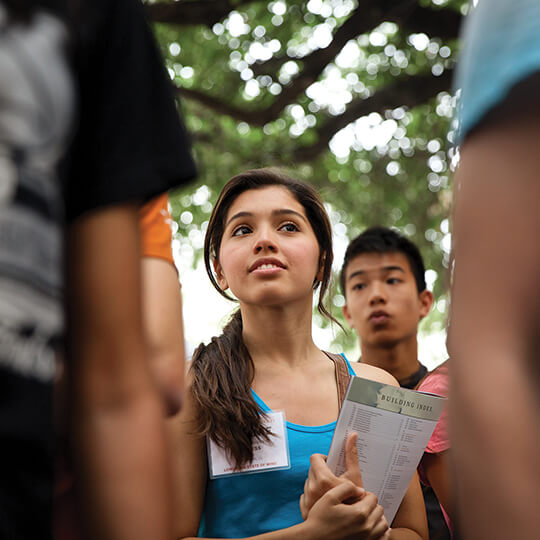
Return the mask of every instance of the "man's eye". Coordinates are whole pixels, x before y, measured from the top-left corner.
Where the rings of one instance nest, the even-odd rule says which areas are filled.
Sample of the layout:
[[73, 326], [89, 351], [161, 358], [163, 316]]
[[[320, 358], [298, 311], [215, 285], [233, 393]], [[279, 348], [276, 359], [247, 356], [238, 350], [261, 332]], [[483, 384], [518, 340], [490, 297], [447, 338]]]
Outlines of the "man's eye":
[[365, 288], [367, 286], [363, 283], [358, 283], [354, 285], [353, 285], [352, 289], [355, 290], [361, 290]]
[[280, 230], [283, 230], [287, 232], [295, 232], [299, 230], [297, 226], [293, 223], [284, 223], [280, 228]]
[[398, 278], [389, 278], [388, 280], [387, 278], [387, 283], [390, 284], [396, 284], [401, 283], [401, 280]]
[[252, 230], [248, 227], [244, 225], [242, 225], [235, 228], [232, 234], [232, 236], [242, 236], [250, 233], [251, 231]]

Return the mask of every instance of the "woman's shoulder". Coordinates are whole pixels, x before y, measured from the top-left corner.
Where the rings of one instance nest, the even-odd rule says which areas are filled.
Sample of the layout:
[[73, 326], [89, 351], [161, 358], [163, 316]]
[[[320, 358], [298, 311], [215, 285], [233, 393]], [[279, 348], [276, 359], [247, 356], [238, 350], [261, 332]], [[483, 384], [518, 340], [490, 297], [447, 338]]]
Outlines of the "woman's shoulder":
[[391, 374], [386, 371], [382, 369], [365, 363], [359, 362], [349, 362], [350, 365], [354, 372], [356, 376], [395, 386], [399, 386], [398, 382]]

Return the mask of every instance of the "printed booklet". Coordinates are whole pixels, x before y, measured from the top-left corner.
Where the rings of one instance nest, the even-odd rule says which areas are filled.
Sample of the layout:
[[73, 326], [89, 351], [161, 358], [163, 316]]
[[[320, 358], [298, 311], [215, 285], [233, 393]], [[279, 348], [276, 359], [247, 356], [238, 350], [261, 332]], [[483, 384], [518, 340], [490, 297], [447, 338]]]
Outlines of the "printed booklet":
[[391, 524], [446, 403], [446, 398], [435, 395], [393, 386], [357, 377], [352, 377], [337, 423], [327, 461], [330, 468], [336, 475], [341, 475], [345, 470], [345, 441], [350, 432], [358, 432], [357, 446], [360, 466], [365, 489], [375, 494], [384, 510], [388, 523]]

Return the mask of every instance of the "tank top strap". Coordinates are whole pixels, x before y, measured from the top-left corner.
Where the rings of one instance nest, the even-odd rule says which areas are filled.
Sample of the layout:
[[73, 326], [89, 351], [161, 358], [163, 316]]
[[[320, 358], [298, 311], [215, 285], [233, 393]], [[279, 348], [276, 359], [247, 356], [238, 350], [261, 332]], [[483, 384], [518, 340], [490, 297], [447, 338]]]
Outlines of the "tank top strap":
[[339, 354], [322, 351], [334, 362], [335, 368], [335, 374], [337, 386], [339, 409], [341, 409], [351, 377], [348, 364], [345, 358]]

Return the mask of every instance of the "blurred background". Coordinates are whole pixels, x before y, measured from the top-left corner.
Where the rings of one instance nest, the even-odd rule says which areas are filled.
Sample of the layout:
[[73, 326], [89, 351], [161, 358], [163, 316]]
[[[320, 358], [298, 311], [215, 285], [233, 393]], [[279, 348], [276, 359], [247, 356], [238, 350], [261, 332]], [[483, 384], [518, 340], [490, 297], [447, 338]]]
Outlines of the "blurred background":
[[[335, 240], [335, 271], [340, 268], [348, 241], [372, 224], [396, 228], [420, 246], [426, 265], [426, 280], [436, 299], [432, 312], [421, 325], [419, 359], [430, 368], [446, 360], [445, 340], [451, 237], [449, 219], [451, 200], [450, 172], [459, 157], [453, 143], [455, 97], [451, 88], [451, 78], [459, 48], [459, 25], [468, 8], [466, 0], [250, 0], [183, 0], [146, 2], [147, 13], [151, 19], [192, 140], [199, 171], [198, 182], [171, 194], [175, 233], [174, 249], [183, 287], [186, 338], [191, 349], [216, 334], [234, 305], [221, 298], [210, 286], [201, 261], [204, 235], [212, 205], [225, 181], [244, 169], [275, 165], [317, 186], [332, 220]], [[359, 358], [356, 336], [314, 315], [314, 338], [319, 347], [345, 352], [351, 360]], [[334, 290], [327, 303], [339, 320], [344, 299], [334, 280]]]

